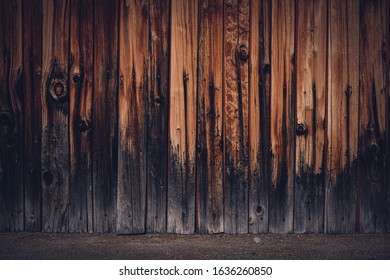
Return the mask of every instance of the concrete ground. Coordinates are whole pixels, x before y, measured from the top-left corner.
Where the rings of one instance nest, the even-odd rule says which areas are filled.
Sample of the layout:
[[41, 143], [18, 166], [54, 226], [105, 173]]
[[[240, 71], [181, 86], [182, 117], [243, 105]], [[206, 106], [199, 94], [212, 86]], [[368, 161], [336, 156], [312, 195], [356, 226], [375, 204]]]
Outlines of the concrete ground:
[[370, 235], [366, 234], [350, 235], [304, 234], [278, 235], [271, 234], [257, 235], [248, 234], [242, 235], [227, 235], [223, 234], [217, 235], [151, 235], [119, 236], [112, 234], [55, 234], [33, 233], [0, 233], [0, 259], [72, 259], [76, 260], [87, 259], [113, 259], [117, 260], [124, 259], [353, 259], [390, 259], [390, 234], [380, 234]]

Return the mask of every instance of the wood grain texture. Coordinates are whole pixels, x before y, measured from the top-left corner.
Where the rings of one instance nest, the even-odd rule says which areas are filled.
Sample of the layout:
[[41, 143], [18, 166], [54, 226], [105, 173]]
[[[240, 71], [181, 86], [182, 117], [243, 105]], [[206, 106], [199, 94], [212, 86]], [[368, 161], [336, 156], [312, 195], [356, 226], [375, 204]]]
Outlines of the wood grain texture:
[[[390, 26], [390, 5], [388, 5], [387, 8], [387, 27], [388, 25], [387, 34], [386, 54], [387, 62], [387, 76], [386, 74], [387, 82], [386, 81], [387, 86], [386, 88], [387, 90], [387, 123], [386, 138], [387, 142], [386, 147], [386, 156], [387, 160], [386, 165], [386, 170], [390, 170]], [[386, 224], [387, 232], [390, 232], [390, 176], [388, 175], [386, 179], [387, 183], [387, 222]]]
[[360, 7], [360, 80], [359, 121], [359, 175], [360, 197], [360, 231], [365, 233], [386, 232], [387, 205], [386, 190], [386, 178], [388, 171], [386, 173], [386, 120], [387, 100], [388, 98], [386, 89], [387, 75], [386, 47], [389, 43], [388, 32], [389, 27], [388, 20], [389, 17], [388, 10], [389, 1], [362, 1]]
[[150, 17], [149, 44], [149, 82], [147, 126], [147, 166], [146, 170], [147, 190], [147, 203], [146, 232], [161, 233], [166, 232], [167, 218], [167, 178], [168, 166], [167, 162], [168, 144], [167, 140], [168, 130], [168, 97], [169, 75], [169, 0], [154, 0], [150, 2], [149, 17]]
[[68, 232], [69, 216], [69, 139], [69, 95], [68, 72], [69, 44], [69, 37], [70, 1], [53, 1], [45, 0], [42, 2], [43, 12], [43, 32], [45, 39], [42, 46], [43, 52], [42, 68], [43, 72], [41, 91], [42, 117], [42, 149], [41, 153], [42, 171], [42, 220], [44, 232]]
[[167, 231], [171, 233], [179, 233], [186, 234], [195, 232], [195, 178], [196, 156], [195, 152], [196, 148], [196, 110], [197, 62], [198, 1], [193, 0], [189, 1], [180, 0], [171, 2], [170, 72], [169, 113], [169, 162], [168, 185], [168, 210]]
[[24, 226], [24, 230], [38, 232], [42, 230], [41, 211], [41, 194], [42, 190], [41, 171], [41, 95], [42, 61], [42, 9], [40, 1], [23, 1], [23, 65], [24, 73], [23, 77], [24, 103], [24, 144], [25, 162], [24, 175], [25, 179], [24, 186], [25, 205], [24, 218], [25, 222]]
[[271, 147], [272, 151], [271, 166], [271, 186], [269, 200], [269, 231], [275, 233], [287, 233], [293, 231], [294, 165], [295, 155], [295, 128], [294, 124], [295, 118], [295, 75], [294, 71], [295, 57], [294, 51], [295, 11], [295, 2], [287, 0], [279, 0], [272, 3], [271, 75]]
[[117, 128], [118, 62], [118, 0], [113, 1], [97, 0], [94, 3], [94, 25], [93, 29], [94, 37], [94, 56], [93, 109], [92, 127], [93, 147], [93, 212], [94, 216], [93, 221], [94, 232], [116, 232], [117, 200], [117, 172], [118, 168], [117, 157]]
[[197, 148], [197, 231], [203, 233], [218, 233], [223, 232], [223, 137], [222, 85], [223, 37], [223, 1], [211, 1], [205, 0], [200, 2], [199, 19], [199, 57], [197, 111], [198, 111]]
[[327, 13], [327, 2], [323, 0], [298, 0], [297, 5], [297, 36], [296, 49], [297, 89], [297, 115], [295, 167], [296, 171], [294, 202], [294, 232], [323, 232], [324, 207], [325, 131], [325, 119], [326, 75], [327, 71], [326, 67]]
[[92, 185], [92, 135], [91, 131], [92, 123], [92, 97], [93, 75], [93, 0], [72, 0], [71, 4], [70, 33], [70, 77], [69, 86], [70, 108], [69, 130], [70, 144], [70, 171], [69, 194], [69, 232], [93, 232]]
[[120, 82], [118, 116], [118, 185], [118, 210], [117, 233], [145, 233], [146, 203], [146, 118], [148, 87], [148, 32], [149, 10], [148, 1], [134, 1], [130, 3], [126, 1], [121, 1], [120, 9], [119, 34], [119, 76]]
[[325, 231], [329, 233], [351, 233], [356, 231], [356, 221], [357, 169], [358, 133], [359, 99], [359, 3], [355, 1], [340, 1], [330, 0], [329, 5], [329, 72], [328, 76], [329, 84], [327, 134], [328, 138], [327, 157], [327, 177], [325, 199]]
[[269, 205], [268, 205], [270, 177], [269, 161], [270, 139], [270, 61], [271, 29], [271, 1], [267, 0], [260, 1], [255, 0], [251, 1], [250, 32], [250, 74], [249, 79], [250, 83], [249, 104], [249, 166], [249, 232], [254, 233], [263, 233], [268, 232], [268, 217]]
[[1, 1], [1, 10], [2, 28], [0, 45], [2, 53], [0, 92], [0, 157], [0, 231], [19, 231], [24, 230], [24, 180], [23, 175], [24, 171], [23, 127], [23, 67], [22, 22], [22, 2], [19, 0]]
[[224, 124], [225, 135], [224, 139], [225, 163], [224, 215], [224, 229], [226, 233], [243, 233], [248, 232], [248, 141], [248, 111], [249, 83], [248, 79], [249, 73], [249, 65], [248, 61], [249, 49], [249, 1], [226, 1], [224, 11], [224, 86], [223, 90], [224, 94], [224, 111], [225, 115]]

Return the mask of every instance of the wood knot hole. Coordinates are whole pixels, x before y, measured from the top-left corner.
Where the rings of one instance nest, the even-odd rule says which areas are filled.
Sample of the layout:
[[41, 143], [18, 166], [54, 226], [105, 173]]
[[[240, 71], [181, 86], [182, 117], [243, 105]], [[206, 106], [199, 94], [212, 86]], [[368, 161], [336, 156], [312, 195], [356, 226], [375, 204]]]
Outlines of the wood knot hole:
[[51, 81], [50, 93], [54, 100], [58, 101], [67, 95], [67, 90], [65, 82], [63, 80], [55, 79]]
[[74, 73], [74, 77], [73, 75], [72, 81], [76, 84], [80, 82], [80, 76], [77, 72], [75, 75]]
[[241, 46], [240, 44], [236, 50], [237, 55], [240, 60], [245, 61], [249, 58], [249, 51], [247, 46], [243, 44], [241, 44]]
[[50, 186], [53, 182], [54, 178], [53, 174], [49, 171], [44, 171], [43, 174], [43, 179], [46, 185]]
[[300, 123], [297, 125], [296, 132], [297, 136], [306, 136], [308, 133], [308, 131], [307, 127], [304, 123]]
[[369, 147], [369, 150], [372, 155], [377, 155], [379, 153], [380, 149], [378, 144], [374, 142], [375, 143], [371, 143]]
[[77, 125], [78, 128], [80, 132], [84, 132], [90, 129], [91, 127], [91, 121], [89, 120], [80, 120]]
[[259, 204], [256, 208], [256, 215], [261, 216], [264, 214], [264, 207], [260, 205]]

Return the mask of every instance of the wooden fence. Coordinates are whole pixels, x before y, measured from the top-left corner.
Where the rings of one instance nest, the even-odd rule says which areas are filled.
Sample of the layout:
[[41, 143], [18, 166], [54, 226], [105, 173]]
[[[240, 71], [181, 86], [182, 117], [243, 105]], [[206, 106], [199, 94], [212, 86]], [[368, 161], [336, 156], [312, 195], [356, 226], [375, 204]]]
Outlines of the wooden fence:
[[389, 129], [390, 1], [383, 0], [126, 0], [0, 0], [0, 48], [2, 56], [0, 73], [0, 231], [153, 233], [271, 233], [310, 232], [343, 233], [390, 231], [390, 158]]

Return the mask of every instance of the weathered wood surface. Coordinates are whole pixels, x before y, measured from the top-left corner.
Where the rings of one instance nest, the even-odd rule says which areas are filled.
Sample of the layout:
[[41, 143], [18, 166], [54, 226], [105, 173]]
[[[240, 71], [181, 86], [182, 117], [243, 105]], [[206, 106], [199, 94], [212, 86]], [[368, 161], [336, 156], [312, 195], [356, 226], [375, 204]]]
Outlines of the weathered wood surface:
[[224, 79], [223, 91], [224, 97], [224, 135], [225, 168], [224, 205], [224, 231], [228, 233], [241, 233], [248, 232], [248, 143], [248, 128], [249, 124], [248, 115], [249, 81], [248, 82], [249, 70], [249, 1], [239, 1], [229, 0], [224, 3]]
[[142, 1], [121, 1], [120, 7], [119, 34], [119, 84], [118, 121], [118, 204], [117, 208], [118, 212], [117, 233], [145, 233], [146, 201], [146, 119], [148, 84], [148, 32], [149, 12], [148, 1]]
[[261, 1], [251, 0], [250, 31], [250, 75], [249, 79], [250, 83], [249, 104], [249, 200], [249, 232], [254, 233], [261, 233], [268, 232], [269, 195], [270, 175], [270, 163], [270, 136], [270, 57], [271, 35], [271, 0], [265, 0]]
[[170, 60], [169, 127], [169, 132], [168, 141], [169, 150], [168, 193], [168, 202], [167, 231], [173, 233], [193, 233], [195, 230], [195, 202], [196, 132], [196, 104], [197, 74], [197, 37], [198, 15], [198, 1], [193, 0], [189, 1], [181, 0], [171, 1], [171, 30], [170, 43], [171, 53]]
[[0, 0], [0, 47], [2, 58], [0, 65], [0, 231], [90, 232], [147, 233], [262, 233], [317, 232], [338, 233], [369, 232], [377, 233], [390, 231], [390, 178], [387, 174], [390, 166], [390, 93], [390, 2], [383, 0], [340, 1], [332, 0], [193, 0], [189, 1], [149, 0], [86, 0], [48, 1]]
[[327, 0], [298, 0], [297, 5], [297, 20], [296, 65], [297, 73], [296, 96], [297, 100], [296, 119], [295, 191], [294, 196], [294, 232], [323, 232], [324, 202], [325, 134], [326, 63], [327, 19]]
[[269, 231], [277, 233], [287, 233], [293, 231], [293, 206], [294, 184], [295, 136], [294, 125], [295, 115], [295, 56], [294, 52], [295, 24], [295, 2], [288, 0], [279, 0], [272, 3], [271, 46], [271, 121], [270, 119], [271, 127], [270, 131], [271, 139], [271, 187], [269, 197]]
[[42, 187], [41, 174], [41, 97], [42, 53], [42, 30], [41, 26], [42, 20], [42, 10], [41, 5], [36, 5], [36, 1], [23, 1], [23, 74], [24, 122], [24, 150], [25, 156], [24, 179], [24, 194], [25, 198], [24, 211], [24, 230], [29, 231], [41, 231], [42, 226], [41, 215], [41, 191]]
[[329, 48], [328, 101], [327, 135], [328, 139], [327, 158], [325, 205], [325, 231], [331, 233], [337, 232], [339, 233], [356, 232], [356, 209], [358, 168], [357, 161], [358, 139], [359, 91], [359, 3], [355, 1], [342, 1], [330, 0], [329, 5]]
[[[387, 127], [386, 118], [387, 102], [388, 98], [387, 93], [387, 70], [386, 52], [387, 36], [389, 36], [389, 23], [388, 21], [389, 1], [362, 1], [360, 8], [360, 68], [359, 78], [360, 82], [359, 119], [359, 158], [360, 216], [360, 231], [365, 233], [380, 232], [386, 232], [386, 209], [387, 205], [386, 188], [386, 177], [388, 177], [388, 168], [386, 172], [386, 135]], [[371, 31], [376, 29], [376, 33]]]
[[69, 121], [70, 153], [70, 171], [69, 194], [69, 232], [93, 232], [92, 216], [92, 152], [91, 148], [92, 142], [92, 135], [91, 131], [92, 123], [93, 50], [93, 13], [87, 12], [94, 7], [92, 0], [74, 0], [71, 2], [70, 35], [70, 76], [69, 87], [70, 109]]
[[69, 223], [69, 107], [69, 85], [68, 80], [69, 38], [70, 1], [61, 1], [57, 3], [49, 0], [42, 1], [43, 29], [44, 38], [42, 48], [42, 75], [41, 92], [42, 126], [42, 149], [41, 153], [42, 171], [42, 222], [43, 231], [48, 232], [67, 232]]
[[150, 2], [149, 15], [150, 19], [149, 50], [149, 91], [147, 99], [147, 159], [146, 178], [147, 190], [146, 231], [154, 233], [162, 233], [166, 232], [167, 210], [167, 162], [168, 144], [167, 140], [168, 128], [168, 111], [169, 99], [168, 101], [169, 65], [169, 0], [154, 0]]
[[197, 104], [198, 108], [197, 149], [197, 220], [197, 231], [204, 233], [218, 233], [223, 232], [223, 141], [222, 80], [223, 44], [223, 1], [211, 1], [205, 0], [200, 2], [199, 13], [199, 54], [198, 95]]
[[24, 180], [23, 176], [24, 170], [23, 154], [24, 150], [23, 144], [24, 140], [23, 113], [23, 60], [22, 27], [22, 0], [14, 0], [12, 1], [1, 1], [1, 34], [0, 45], [2, 53], [0, 81], [0, 147], [0, 231], [20, 231], [24, 229]]
[[98, 0], [94, 2], [94, 63], [93, 98], [93, 117], [92, 121], [93, 147], [93, 224], [94, 232], [116, 232], [117, 200], [117, 174], [118, 168], [117, 157], [117, 128], [118, 72], [118, 4], [118, 0], [112, 1]]

